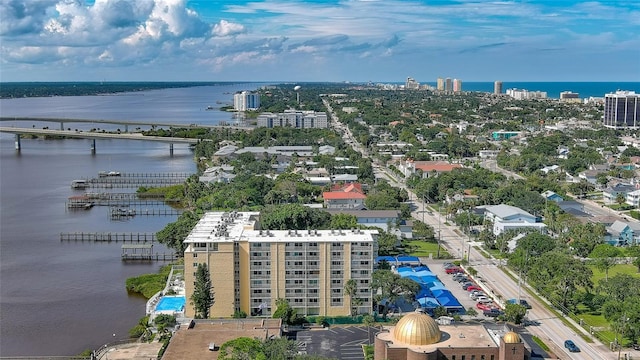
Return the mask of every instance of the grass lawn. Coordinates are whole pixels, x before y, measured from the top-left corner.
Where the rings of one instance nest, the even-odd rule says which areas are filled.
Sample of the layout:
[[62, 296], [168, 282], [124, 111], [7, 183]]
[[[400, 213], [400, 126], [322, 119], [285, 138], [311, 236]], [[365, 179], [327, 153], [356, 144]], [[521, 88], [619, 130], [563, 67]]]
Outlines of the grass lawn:
[[[640, 277], [640, 272], [639, 274], [636, 266], [632, 265], [623, 264], [619, 264], [609, 269], [608, 273], [609, 279], [617, 274], [626, 274], [637, 277]], [[590, 267], [593, 272], [592, 282], [593, 280], [594, 285], [597, 285], [599, 281], [605, 278], [605, 273], [597, 269], [595, 266], [591, 265]]]
[[[419, 240], [412, 240], [403, 242], [406, 250], [412, 250], [409, 255], [421, 257], [427, 257], [431, 254], [435, 259], [438, 251], [438, 244]], [[440, 258], [451, 258], [451, 255], [440, 245]]]

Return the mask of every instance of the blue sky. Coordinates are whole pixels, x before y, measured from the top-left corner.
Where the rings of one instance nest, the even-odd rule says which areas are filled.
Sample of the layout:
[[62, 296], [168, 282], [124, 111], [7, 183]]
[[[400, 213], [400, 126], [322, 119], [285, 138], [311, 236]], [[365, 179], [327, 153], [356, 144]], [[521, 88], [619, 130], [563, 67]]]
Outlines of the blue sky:
[[307, 81], [402, 82], [408, 75], [423, 83], [433, 83], [437, 77], [459, 78], [466, 81], [640, 81], [640, 0], [611, 0], [589, 1], [559, 0], [485, 1], [422, 0], [418, 1], [367, 0], [270, 0], [266, 1], [174, 0], [0, 0], [0, 81]]

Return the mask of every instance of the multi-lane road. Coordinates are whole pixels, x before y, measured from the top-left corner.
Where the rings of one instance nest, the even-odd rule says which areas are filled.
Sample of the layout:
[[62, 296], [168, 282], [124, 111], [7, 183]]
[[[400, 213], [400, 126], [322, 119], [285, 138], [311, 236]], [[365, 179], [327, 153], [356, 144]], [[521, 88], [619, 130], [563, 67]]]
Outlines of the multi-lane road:
[[[582, 336], [569, 327], [553, 312], [547, 309], [547, 305], [528, 295], [521, 283], [507, 275], [496, 259], [487, 259], [474, 248], [467, 237], [456, 227], [444, 222], [440, 215], [435, 215], [431, 208], [414, 194], [388, 169], [378, 165], [374, 161], [374, 171], [376, 178], [387, 178], [391, 185], [407, 190], [413, 210], [412, 214], [413, 218], [423, 221], [434, 228], [441, 244], [454, 256], [461, 258], [469, 251], [468, 258], [470, 263], [478, 272], [478, 276], [486, 287], [493, 293], [495, 297], [501, 299], [524, 298], [532, 305], [532, 309], [528, 310], [527, 318], [532, 325], [527, 326], [528, 331], [548, 345], [553, 353], [561, 359], [578, 359], [609, 360], [618, 359], [618, 353], [610, 351], [607, 347], [594, 338], [592, 343], [587, 343]], [[333, 120], [333, 125], [353, 147], [364, 156], [368, 156], [365, 150], [352, 135], [348, 127], [340, 123], [333, 113], [331, 108], [325, 103]], [[499, 168], [492, 160], [483, 162], [483, 166], [497, 172], [503, 172], [506, 176], [519, 179], [523, 177]], [[573, 340], [582, 351], [578, 353], [572, 353], [564, 348], [564, 342], [567, 338]], [[598, 206], [588, 203], [583, 203], [586, 212], [596, 215], [600, 215], [605, 211]], [[640, 352], [634, 352], [633, 358], [640, 356]]]

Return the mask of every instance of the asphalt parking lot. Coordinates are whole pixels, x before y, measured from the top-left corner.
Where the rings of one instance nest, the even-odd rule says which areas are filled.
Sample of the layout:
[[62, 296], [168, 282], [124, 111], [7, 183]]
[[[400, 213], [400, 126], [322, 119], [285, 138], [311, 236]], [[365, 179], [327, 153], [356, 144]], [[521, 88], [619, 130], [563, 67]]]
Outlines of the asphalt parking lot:
[[[421, 259], [422, 263], [428, 266], [430, 270], [434, 273], [451, 293], [455, 296], [465, 309], [474, 308], [478, 313], [477, 318], [483, 318], [482, 311], [476, 307], [476, 301], [470, 298], [470, 293], [462, 288], [460, 283], [453, 280], [453, 274], [447, 274], [443, 266], [445, 261], [439, 260]], [[494, 302], [492, 306], [497, 306]], [[493, 294], [488, 293], [488, 296]]]
[[[368, 334], [366, 326], [335, 326], [325, 329], [297, 331], [295, 338], [301, 353], [308, 353], [330, 358], [350, 360], [364, 360], [364, 355], [362, 345], [366, 345], [370, 342], [367, 338]], [[375, 336], [380, 330], [379, 328], [370, 327], [369, 331], [370, 341], [372, 343]]]

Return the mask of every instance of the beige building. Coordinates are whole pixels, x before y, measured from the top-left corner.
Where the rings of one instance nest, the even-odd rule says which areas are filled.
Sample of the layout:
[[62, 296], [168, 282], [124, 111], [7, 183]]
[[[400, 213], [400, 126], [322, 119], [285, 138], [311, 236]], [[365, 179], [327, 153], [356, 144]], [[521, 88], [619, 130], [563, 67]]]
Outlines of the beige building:
[[356, 311], [360, 313], [369, 313], [372, 306], [372, 297], [370, 285], [374, 261], [377, 255], [376, 230], [260, 230], [259, 225], [259, 212], [210, 212], [205, 214], [184, 241], [186, 245], [184, 256], [185, 267], [186, 317], [193, 317], [196, 312], [188, 300], [193, 292], [197, 265], [203, 263], [209, 267], [215, 301], [210, 310], [210, 318], [229, 317], [237, 311], [243, 311], [252, 316], [270, 316], [276, 309], [275, 300], [282, 298], [289, 300], [289, 304], [301, 315], [317, 315], [328, 316], [349, 315], [351, 311], [351, 299], [343, 293], [345, 284], [350, 278], [357, 281], [357, 297], [363, 301]]
[[449, 325], [440, 326], [428, 315], [416, 312], [403, 316], [395, 326], [376, 335], [374, 349], [374, 360], [381, 360], [478, 360], [527, 360], [531, 358], [531, 351], [523, 342], [517, 333], [491, 330], [479, 324]]

